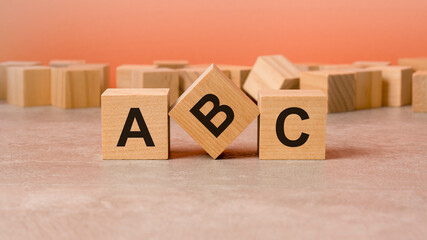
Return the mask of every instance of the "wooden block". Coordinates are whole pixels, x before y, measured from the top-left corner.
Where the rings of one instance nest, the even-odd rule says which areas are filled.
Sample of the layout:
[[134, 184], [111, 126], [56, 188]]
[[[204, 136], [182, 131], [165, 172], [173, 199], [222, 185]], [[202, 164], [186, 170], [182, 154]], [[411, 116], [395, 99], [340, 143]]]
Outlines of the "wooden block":
[[328, 97], [328, 112], [332, 113], [336, 112], [340, 112], [351, 111], [355, 109], [355, 74], [353, 73], [338, 71], [313, 71], [309, 72], [301, 72], [300, 86], [302, 90], [322, 90]]
[[52, 60], [49, 62], [49, 66], [52, 67], [68, 67], [72, 65], [79, 65], [84, 64], [87, 62], [84, 60]]
[[136, 69], [132, 71], [131, 81], [130, 84], [131, 88], [170, 88], [169, 94], [170, 104], [172, 105], [176, 100], [179, 96], [179, 75], [177, 71], [172, 69], [162, 68], [155, 69]]
[[385, 61], [357, 61], [352, 64], [354, 67], [361, 68], [376, 67], [387, 66], [391, 65], [391, 62]]
[[412, 98], [412, 75], [414, 71], [411, 67], [397, 66], [386, 66], [382, 67], [372, 67], [367, 69], [376, 70], [381, 70], [383, 82], [382, 86], [383, 92], [383, 106], [390, 106], [397, 107], [405, 105], [411, 104]]
[[273, 55], [271, 56], [262, 56], [258, 57], [252, 69], [243, 86], [243, 88], [249, 96], [250, 96], [256, 101], [258, 96], [258, 91], [262, 90], [266, 90], [293, 89], [299, 89], [299, 70], [288, 60], [284, 56], [280, 55]]
[[127, 64], [125, 65], [121, 65], [116, 68], [116, 87], [119, 88], [129, 88], [131, 87], [130, 83], [133, 69], [134, 70], [141, 69], [154, 69], [158, 67], [154, 65], [139, 65], [131, 64]]
[[160, 68], [169, 68], [174, 69], [183, 68], [187, 66], [188, 66], [189, 62], [186, 60], [155, 60], [153, 63], [153, 65], [155, 65]]
[[416, 71], [427, 70], [427, 57], [420, 57], [418, 58], [404, 58], [398, 59], [398, 65], [403, 66], [411, 67]]
[[225, 65], [221, 65], [217, 66], [224, 72], [225, 71], [229, 71], [230, 73], [230, 78], [234, 84], [235, 83], [241, 90], [243, 87], [243, 85], [247, 78], [251, 70], [251, 67], [249, 66], [226, 65]]
[[380, 70], [374, 70], [359, 68], [344, 70], [342, 71], [347, 71], [355, 74], [355, 108], [356, 110], [360, 109], [364, 109], [380, 107], [382, 106], [382, 74]]
[[324, 71], [341, 70], [354, 68], [354, 66], [350, 64], [322, 64], [324, 65], [319, 65], [319, 70]]
[[187, 133], [201, 145], [212, 158], [216, 159], [237, 136], [258, 116], [259, 112], [257, 107], [219, 68], [212, 64], [180, 97], [172, 107], [169, 114]]
[[260, 112], [259, 121], [259, 143], [258, 141], [259, 157], [261, 160], [268, 159], [286, 160], [293, 159], [325, 159], [325, 141], [326, 129], [327, 97], [321, 90], [264, 90], [259, 93], [259, 100], [258, 104]]
[[7, 97], [7, 69], [8, 67], [19, 66], [27, 66], [42, 65], [42, 63], [41, 62], [33, 61], [7, 61], [5, 62], [1, 62], [0, 65], [0, 100], [2, 99], [6, 99]]
[[51, 68], [51, 101], [53, 106], [64, 108], [75, 108], [96, 107], [100, 107], [100, 84], [101, 78], [100, 71], [92, 68]]
[[422, 112], [427, 113], [427, 71], [418, 71], [413, 75], [412, 96], [412, 106], [413, 112]]
[[[204, 64], [202, 65], [192, 65], [184, 68], [178, 69], [176, 70], [179, 72], [180, 84], [180, 95], [188, 88], [192, 85], [197, 78], [210, 66], [205, 67]], [[231, 70], [227, 69], [221, 69], [222, 72], [229, 78], [231, 78]]]
[[45, 66], [23, 66], [21, 67], [10, 67], [7, 69], [8, 73], [7, 80], [8, 78], [7, 101], [8, 103], [14, 105], [23, 107], [30, 106], [36, 106], [49, 105], [51, 104], [50, 95], [50, 87], [51, 77], [50, 68]]
[[169, 123], [168, 110], [169, 106], [168, 99], [168, 89], [107, 89], [102, 95], [102, 151], [103, 159], [168, 159], [169, 155]]
[[298, 69], [298, 70], [303, 72], [308, 71], [314, 71], [319, 70], [319, 67], [324, 64], [312, 63], [296, 63], [298, 64], [294, 64]]
[[96, 69], [100, 71], [101, 81], [100, 83], [101, 93], [105, 91], [106, 89], [110, 87], [110, 68], [109, 64], [103, 63], [91, 63], [89, 64], [79, 64], [68, 66], [71, 68], [83, 68], [83, 67], [87, 68], [91, 68]]

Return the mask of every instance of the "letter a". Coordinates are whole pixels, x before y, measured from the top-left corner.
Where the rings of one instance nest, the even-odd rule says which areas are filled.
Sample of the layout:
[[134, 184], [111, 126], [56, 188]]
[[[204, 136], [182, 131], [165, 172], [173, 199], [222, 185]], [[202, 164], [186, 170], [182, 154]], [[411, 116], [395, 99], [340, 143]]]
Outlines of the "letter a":
[[[117, 144], [117, 147], [124, 147], [126, 144], [128, 138], [144, 138], [146, 146], [149, 147], [155, 147], [154, 143], [148, 129], [143, 117], [139, 108], [131, 108], [122, 131], [121, 135]], [[132, 125], [134, 121], [134, 119], [135, 119], [139, 127], [140, 131], [131, 131]]]

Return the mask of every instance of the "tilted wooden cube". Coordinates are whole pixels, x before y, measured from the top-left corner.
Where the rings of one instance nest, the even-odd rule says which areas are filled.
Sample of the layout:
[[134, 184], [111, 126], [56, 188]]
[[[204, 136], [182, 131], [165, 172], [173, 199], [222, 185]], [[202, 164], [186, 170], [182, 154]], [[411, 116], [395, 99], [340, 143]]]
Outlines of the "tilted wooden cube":
[[172, 107], [169, 114], [187, 133], [201, 145], [212, 158], [216, 159], [237, 136], [258, 116], [259, 112], [257, 106], [229, 79], [224, 74], [217, 66], [211, 65], [181, 96]]
[[77, 64], [69, 66], [69, 68], [81, 68], [83, 67], [96, 69], [100, 71], [101, 78], [100, 85], [100, 89], [102, 94], [106, 89], [110, 87], [110, 68], [109, 64], [105, 63], [89, 63], [87, 64]]
[[355, 74], [355, 110], [382, 107], [382, 74], [380, 70], [376, 70], [359, 68], [353, 68], [355, 69], [344, 70]]
[[262, 56], [258, 57], [256, 61], [243, 86], [244, 91], [256, 101], [258, 96], [258, 91], [262, 90], [266, 90], [293, 89], [299, 89], [299, 70], [288, 60], [284, 56], [280, 55], [273, 55], [271, 56]]
[[259, 134], [259, 159], [264, 160], [268, 159], [275, 160], [306, 159], [325, 159], [325, 141], [326, 129], [327, 97], [321, 90], [264, 90], [259, 92], [258, 105], [260, 110], [258, 134]]
[[91, 68], [81, 67], [83, 68], [51, 68], [51, 102], [53, 106], [64, 108], [75, 108], [96, 107], [100, 107], [100, 87], [101, 75], [99, 70]]
[[412, 106], [413, 112], [422, 112], [427, 113], [427, 71], [417, 71], [413, 76], [413, 83], [412, 87], [413, 91], [412, 94], [413, 99], [412, 102]]
[[34, 106], [51, 105], [51, 72], [49, 67], [43, 66], [23, 66], [21, 67], [10, 67], [7, 69], [8, 73], [7, 80], [8, 78], [8, 83], [7, 102], [10, 104], [23, 107], [30, 106]]
[[0, 65], [0, 100], [2, 99], [6, 99], [7, 95], [7, 69], [8, 67], [19, 66], [27, 66], [42, 65], [42, 63], [37, 61], [8, 61], [4, 62], [1, 62]]
[[154, 69], [136, 69], [132, 71], [130, 86], [132, 88], [170, 88], [169, 95], [169, 99], [171, 106], [179, 96], [179, 75], [177, 71], [172, 69], [162, 68], [158, 68]]
[[410, 67], [414, 69], [416, 71], [427, 70], [427, 57], [419, 57], [415, 58], [404, 58], [398, 59], [398, 65], [403, 66]]
[[160, 68], [169, 68], [174, 69], [183, 68], [187, 66], [188, 66], [189, 62], [186, 60], [155, 60], [153, 63], [153, 65], [155, 65]]
[[247, 78], [250, 72], [252, 67], [248, 66], [228, 65], [221, 65], [217, 66], [224, 72], [225, 71], [229, 71], [230, 73], [230, 78], [234, 84], [235, 83], [241, 90], [243, 87], [243, 85]]
[[158, 67], [154, 65], [146, 65], [128, 64], [124, 64], [126, 65], [121, 65], [116, 68], [116, 87], [119, 88], [130, 88], [131, 86], [130, 84], [133, 71], [139, 69], [154, 69]]
[[347, 72], [339, 71], [313, 71], [309, 72], [305, 72], [301, 73], [300, 84], [300, 88], [303, 90], [321, 90], [327, 95], [328, 99], [328, 112], [332, 113], [336, 112], [340, 112], [353, 111], [355, 108], [355, 86], [356, 88], [355, 74]]
[[102, 95], [102, 151], [103, 159], [168, 159], [169, 155], [169, 119], [168, 112], [169, 106], [168, 97], [169, 89], [107, 89]]
[[383, 91], [382, 95], [383, 101], [382, 100], [383, 106], [388, 106], [397, 107], [405, 105], [411, 104], [412, 100], [412, 75], [414, 71], [411, 67], [399, 66], [387, 66], [383, 67], [372, 67], [367, 69], [376, 70], [381, 70], [383, 82], [382, 87]]
[[[180, 95], [188, 88], [192, 85], [197, 78], [211, 65], [200, 64], [202, 65], [191, 65], [183, 68], [177, 69], [179, 75]], [[228, 69], [221, 69], [222, 72], [229, 78], [231, 78], [231, 71]]]
[[72, 65], [78, 65], [85, 64], [86, 62], [86, 60], [52, 60], [49, 62], [49, 66], [52, 67], [68, 67]]

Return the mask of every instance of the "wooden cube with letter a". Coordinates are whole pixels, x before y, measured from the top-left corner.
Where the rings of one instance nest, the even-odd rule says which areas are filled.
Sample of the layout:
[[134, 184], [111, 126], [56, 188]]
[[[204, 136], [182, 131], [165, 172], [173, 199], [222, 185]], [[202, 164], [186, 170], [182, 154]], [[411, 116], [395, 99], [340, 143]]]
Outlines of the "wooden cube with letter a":
[[185, 131], [201, 145], [212, 158], [216, 159], [237, 136], [258, 116], [259, 112], [257, 107], [219, 68], [212, 64], [180, 97], [173, 106], [169, 114]]
[[327, 99], [326, 94], [319, 90], [264, 90], [259, 92], [258, 105], [260, 110], [259, 123], [259, 158], [263, 160], [267, 159], [278, 160], [301, 159], [325, 159], [325, 141], [326, 127]]
[[169, 153], [169, 125], [168, 108], [169, 108], [168, 97], [169, 89], [107, 89], [102, 95], [102, 149], [103, 159], [168, 159]]
[[427, 113], [427, 71], [417, 71], [413, 76], [413, 86], [412, 84], [413, 89], [412, 96], [413, 94], [412, 106], [413, 112], [422, 112]]

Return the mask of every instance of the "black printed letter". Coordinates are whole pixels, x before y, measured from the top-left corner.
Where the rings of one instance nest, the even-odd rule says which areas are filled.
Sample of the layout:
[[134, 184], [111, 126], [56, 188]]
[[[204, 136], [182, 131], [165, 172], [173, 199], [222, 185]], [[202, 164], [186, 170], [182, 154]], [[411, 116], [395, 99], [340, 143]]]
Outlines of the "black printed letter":
[[[147, 147], [155, 147], [154, 143], [146, 125], [146, 124], [139, 108], [131, 108], [130, 110], [124, 126], [119, 140], [117, 144], [117, 147], [124, 147], [126, 144], [128, 138], [144, 138]], [[134, 121], [134, 119], [135, 119], [139, 127], [140, 131], [131, 131], [132, 125]]]
[[302, 145], [308, 140], [310, 134], [302, 133], [301, 132], [301, 136], [297, 140], [292, 140], [288, 139], [285, 135], [284, 128], [284, 124], [285, 120], [289, 115], [294, 114], [300, 116], [301, 120], [309, 119], [309, 117], [306, 111], [300, 108], [295, 107], [291, 107], [286, 109], [280, 113], [277, 119], [276, 124], [276, 134], [281, 143], [289, 147], [298, 147]]

